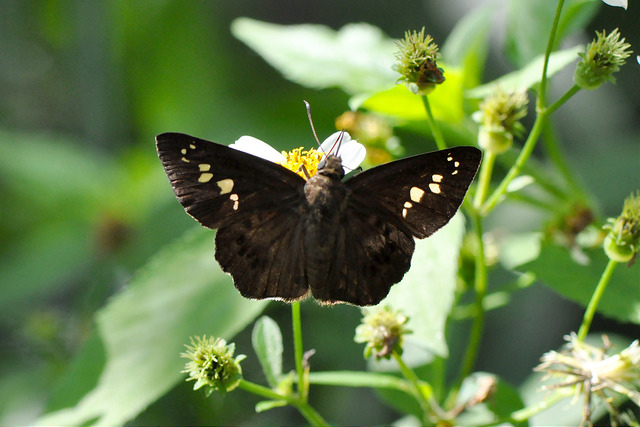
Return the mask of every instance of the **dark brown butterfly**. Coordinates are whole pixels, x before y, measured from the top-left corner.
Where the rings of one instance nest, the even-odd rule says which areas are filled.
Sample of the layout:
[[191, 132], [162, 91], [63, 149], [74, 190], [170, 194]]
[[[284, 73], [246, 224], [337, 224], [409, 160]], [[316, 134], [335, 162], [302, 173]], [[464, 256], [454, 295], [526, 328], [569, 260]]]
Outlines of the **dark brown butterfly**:
[[205, 227], [218, 230], [215, 239], [215, 257], [224, 271], [232, 276], [237, 288], [243, 296], [256, 299], [270, 298], [293, 301], [311, 294], [322, 304], [345, 302], [361, 306], [377, 304], [387, 295], [392, 285], [400, 281], [409, 269], [414, 248], [414, 238], [426, 238], [446, 224], [458, 210], [481, 162], [481, 151], [473, 147], [458, 147], [414, 156], [382, 165], [357, 174], [343, 181], [344, 173], [340, 157], [329, 154], [318, 168], [318, 173], [307, 180], [280, 165], [229, 147], [179, 133], [164, 133], [156, 137], [158, 154], [178, 199], [188, 213]]

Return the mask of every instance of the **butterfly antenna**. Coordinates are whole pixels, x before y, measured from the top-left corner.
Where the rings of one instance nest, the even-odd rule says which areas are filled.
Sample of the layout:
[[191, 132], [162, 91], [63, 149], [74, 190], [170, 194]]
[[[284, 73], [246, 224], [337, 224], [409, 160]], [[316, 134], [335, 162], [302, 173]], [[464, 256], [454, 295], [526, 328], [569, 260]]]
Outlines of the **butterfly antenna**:
[[321, 146], [321, 144], [317, 136], [317, 135], [313, 122], [311, 112], [310, 104], [305, 100], [303, 100], [304, 104], [305, 104], [309, 121], [314, 137], [318, 144], [318, 146]]

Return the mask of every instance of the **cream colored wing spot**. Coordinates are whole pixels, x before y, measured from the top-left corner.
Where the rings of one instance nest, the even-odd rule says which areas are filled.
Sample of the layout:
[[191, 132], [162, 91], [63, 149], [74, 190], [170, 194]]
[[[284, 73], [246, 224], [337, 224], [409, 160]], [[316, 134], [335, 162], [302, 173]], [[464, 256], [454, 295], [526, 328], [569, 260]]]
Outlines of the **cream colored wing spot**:
[[236, 193], [229, 195], [230, 200], [231, 200], [234, 202], [233, 207], [234, 210], [238, 210], [239, 203], [239, 199], [238, 194], [234, 194]]
[[186, 158], [187, 157], [182, 157], [181, 160], [186, 163], [188, 163], [191, 161]]
[[439, 194], [441, 193], [441, 189], [439, 184], [435, 183], [430, 183], [429, 185], [429, 189], [435, 194]]
[[455, 175], [458, 174], [458, 170], [457, 169], [453, 171], [451, 175]]
[[210, 170], [211, 166], [210, 164], [205, 164], [203, 163], [198, 165], [201, 172], [208, 172]]
[[453, 163], [455, 164], [454, 165], [456, 168], [459, 167], [460, 163], [457, 161]]
[[195, 149], [197, 147], [193, 144], [189, 144], [191, 145], [189, 146], [191, 149]]
[[402, 217], [405, 219], [408, 213], [408, 209], [412, 208], [413, 206], [413, 204], [412, 203], [407, 201], [407, 202], [404, 203], [402, 213]]
[[424, 190], [418, 187], [412, 187], [410, 190], [410, 199], [414, 202], [418, 203], [421, 201], [423, 196], [424, 196], [425, 192]]
[[[225, 179], [221, 180], [216, 182], [216, 183], [220, 189], [220, 195], [231, 193], [232, 190], [234, 186], [234, 181], [231, 179]], [[237, 200], [237, 194], [233, 194], [232, 196], [235, 196], [235, 200]]]
[[198, 179], [198, 182], [202, 183], [206, 183], [210, 181], [213, 177], [213, 174], [211, 173], [202, 173]]
[[187, 154], [187, 150], [186, 148], [181, 150], [181, 154], [185, 155]]
[[447, 158], [447, 161], [452, 161], [453, 159], [453, 157], [449, 155]]
[[443, 178], [443, 176], [439, 174], [433, 174], [432, 177], [432, 181], [438, 183], [442, 182]]

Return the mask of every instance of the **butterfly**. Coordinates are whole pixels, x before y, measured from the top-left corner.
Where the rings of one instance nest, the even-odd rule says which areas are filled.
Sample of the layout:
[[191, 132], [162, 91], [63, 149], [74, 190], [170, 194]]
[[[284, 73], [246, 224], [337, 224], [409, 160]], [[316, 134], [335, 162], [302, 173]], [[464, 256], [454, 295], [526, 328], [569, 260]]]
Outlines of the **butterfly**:
[[180, 133], [164, 133], [155, 137], [158, 155], [178, 200], [189, 214], [205, 227], [217, 230], [215, 241], [215, 257], [222, 269], [233, 277], [235, 286], [244, 297], [255, 299], [271, 298], [291, 302], [311, 295], [322, 304], [348, 303], [363, 306], [378, 304], [410, 268], [416, 238], [426, 238], [446, 224], [458, 210], [477, 171], [482, 157], [481, 151], [474, 147], [456, 147], [406, 158], [375, 167], [343, 180], [345, 174], [340, 156], [328, 153], [319, 165], [317, 173], [307, 180], [281, 165], [226, 146]]

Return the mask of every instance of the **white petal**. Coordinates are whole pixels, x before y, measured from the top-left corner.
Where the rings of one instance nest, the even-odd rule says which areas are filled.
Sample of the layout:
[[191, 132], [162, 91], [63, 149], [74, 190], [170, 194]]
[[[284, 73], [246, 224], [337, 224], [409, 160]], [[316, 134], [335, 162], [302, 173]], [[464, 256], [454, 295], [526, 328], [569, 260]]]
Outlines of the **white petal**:
[[346, 132], [338, 131], [329, 136], [321, 145], [321, 151], [328, 154], [333, 148], [333, 153], [338, 147], [337, 143], [342, 133], [342, 139], [339, 144], [339, 152], [345, 172], [347, 173], [357, 168], [364, 159], [366, 155], [366, 150], [364, 146], [351, 138], [351, 136]]
[[256, 138], [249, 136], [242, 136], [232, 144], [229, 145], [229, 147], [270, 161], [276, 163], [284, 162], [287, 159], [279, 152], [268, 144]]
[[619, 7], [623, 7], [626, 11], [628, 4], [628, 0], [601, 0], [606, 4], [612, 6]]

